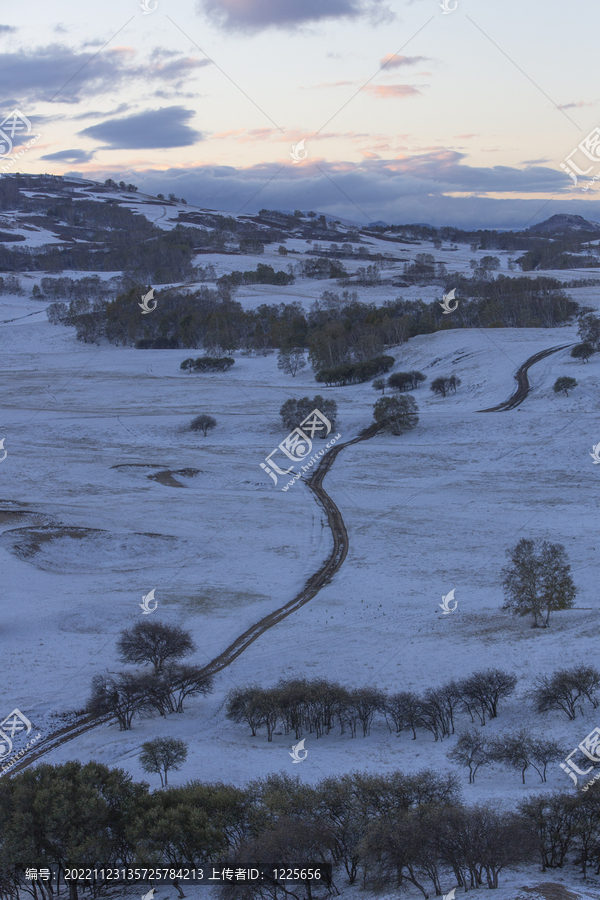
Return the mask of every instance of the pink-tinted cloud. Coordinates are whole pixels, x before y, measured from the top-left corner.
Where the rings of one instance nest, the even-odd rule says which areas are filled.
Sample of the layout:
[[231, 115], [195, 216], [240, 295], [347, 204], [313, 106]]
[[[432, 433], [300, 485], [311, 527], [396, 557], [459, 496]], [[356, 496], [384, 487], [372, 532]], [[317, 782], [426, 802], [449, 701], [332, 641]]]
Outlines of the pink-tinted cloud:
[[269, 128], [257, 128], [253, 129], [235, 129], [219, 132], [211, 135], [212, 139], [228, 140], [232, 139], [239, 143], [257, 143], [267, 141], [289, 144], [302, 139], [309, 140], [310, 142], [343, 139], [353, 141], [360, 141], [377, 139], [381, 136], [366, 133], [348, 132], [343, 133], [331, 132], [322, 132], [315, 134], [309, 131], [302, 131], [298, 129], [291, 129], [282, 135], [277, 129]]
[[391, 85], [370, 85], [364, 90], [379, 99], [396, 99], [423, 94], [418, 89], [410, 85], [402, 84], [395, 84]]
[[309, 89], [332, 88], [336, 87], [345, 86], [352, 86], [358, 83], [357, 82], [351, 81], [340, 81], [332, 83], [319, 83], [321, 84], [311, 86]]

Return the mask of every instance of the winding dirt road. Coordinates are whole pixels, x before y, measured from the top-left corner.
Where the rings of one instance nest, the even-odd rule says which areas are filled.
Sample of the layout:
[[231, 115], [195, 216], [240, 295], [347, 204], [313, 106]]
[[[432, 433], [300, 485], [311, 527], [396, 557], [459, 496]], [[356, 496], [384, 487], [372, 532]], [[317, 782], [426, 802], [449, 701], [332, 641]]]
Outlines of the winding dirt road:
[[[333, 547], [328, 557], [315, 573], [309, 578], [300, 592], [290, 601], [252, 625], [204, 668], [206, 675], [216, 674], [227, 667], [264, 633], [310, 601], [328, 583], [343, 564], [348, 552], [348, 534], [340, 510], [322, 486], [323, 481], [338, 455], [344, 448], [375, 436], [380, 430], [378, 425], [374, 424], [361, 431], [356, 438], [332, 448], [321, 460], [316, 470], [305, 482], [325, 511], [333, 539]], [[87, 715], [72, 725], [55, 732], [39, 744], [9, 771], [12, 775], [26, 768], [46, 754], [87, 731], [111, 721], [114, 717], [106, 716], [90, 719]]]
[[[312, 476], [305, 482], [325, 511], [333, 539], [333, 547], [329, 556], [316, 572], [309, 578], [300, 592], [290, 601], [256, 623], [244, 632], [204, 668], [206, 674], [215, 674], [223, 670], [242, 654], [249, 646], [267, 631], [309, 602], [328, 583], [343, 564], [348, 552], [348, 534], [340, 511], [332, 499], [323, 488], [323, 481], [338, 455], [344, 448], [373, 437], [380, 430], [376, 424], [365, 429], [355, 438], [343, 444], [337, 445], [324, 456]], [[77, 722], [54, 733], [42, 742], [29, 754], [9, 771], [12, 775], [27, 767], [46, 754], [83, 733], [110, 721], [111, 717], [104, 716], [94, 719], [85, 716]], [[508, 400], [496, 406], [478, 411], [483, 412], [507, 411], [515, 408], [523, 402], [531, 390], [527, 374], [530, 367], [551, 355], [574, 344], [570, 343], [550, 348], [533, 355], [522, 364], [515, 375], [518, 387]]]
[[332, 578], [342, 565], [348, 553], [348, 535], [340, 510], [322, 486], [323, 480], [338, 455], [344, 448], [373, 437], [379, 430], [379, 426], [373, 425], [361, 432], [359, 436], [350, 441], [336, 446], [325, 455], [311, 478], [306, 480], [306, 484], [314, 494], [326, 513], [333, 538], [333, 547], [329, 556], [313, 576], [309, 578], [303, 588], [294, 599], [262, 619], [241, 635], [218, 656], [205, 667], [206, 674], [213, 674], [227, 667], [251, 644], [266, 631], [309, 602]]
[[558, 346], [539, 352], [528, 359], [523, 363], [514, 376], [517, 381], [517, 388], [508, 400], [496, 406], [477, 411], [480, 412], [505, 411], [513, 409], [520, 405], [528, 395], [531, 389], [528, 379], [527, 372], [531, 366], [545, 358], [559, 351], [575, 345], [571, 343], [564, 345]]

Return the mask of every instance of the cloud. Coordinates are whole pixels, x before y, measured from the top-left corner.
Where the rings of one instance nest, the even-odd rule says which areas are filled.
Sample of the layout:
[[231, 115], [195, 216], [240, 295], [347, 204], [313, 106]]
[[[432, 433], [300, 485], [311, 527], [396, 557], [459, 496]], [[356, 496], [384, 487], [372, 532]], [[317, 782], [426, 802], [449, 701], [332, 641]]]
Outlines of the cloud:
[[0, 24], [0, 34], [3, 34], [15, 32], [18, 30], [15, 26], [3, 25]]
[[[152, 77], [167, 81], [175, 86], [182, 83], [196, 70], [211, 64], [209, 59], [198, 59], [194, 57], [180, 57], [166, 62], [162, 60], [162, 55], [159, 51], [155, 51], [152, 55], [151, 60], [151, 65], [148, 74]], [[171, 53], [167, 55], [175, 55]]]
[[60, 102], [77, 103], [87, 96], [113, 91], [125, 83], [135, 79], [156, 80], [175, 86], [185, 83], [193, 71], [210, 64], [209, 60], [190, 57], [181, 57], [165, 61], [159, 52], [155, 51], [151, 58], [136, 63], [136, 49], [129, 47], [119, 47], [107, 48], [94, 57], [89, 51], [77, 52], [62, 44], [56, 44], [10, 53], [0, 53], [0, 68], [4, 84], [10, 84], [11, 91], [18, 103], [50, 100], [56, 95]]
[[131, 105], [127, 103], [121, 103], [118, 107], [110, 111], [91, 110], [72, 117], [72, 121], [77, 121], [92, 118], [104, 118], [109, 115], [112, 116], [117, 116], [127, 111], [131, 108]]
[[393, 85], [370, 85], [365, 88], [365, 91], [380, 99], [401, 98], [423, 94], [418, 89], [410, 85], [402, 84], [397, 84]]
[[247, 33], [260, 31], [271, 27], [288, 29], [292, 29], [314, 22], [333, 19], [355, 19], [366, 16], [377, 22], [388, 21], [395, 18], [383, 0], [198, 0], [197, 12], [206, 14], [217, 26], [227, 30]]
[[389, 53], [380, 60], [381, 69], [385, 67], [389, 69], [415, 64], [422, 62], [430, 61], [430, 58], [422, 56], [408, 57], [391, 53]]
[[71, 150], [66, 150], [44, 155], [40, 157], [43, 160], [58, 161], [73, 162], [71, 163], [89, 162], [94, 156], [94, 151], [86, 151], [73, 149]]
[[581, 101], [577, 102], [572, 102], [564, 104], [559, 104], [557, 108], [562, 109], [578, 108], [595, 106], [598, 102], [597, 99], [596, 101], [588, 102]]
[[309, 87], [308, 89], [332, 88], [336, 87], [345, 86], [352, 86], [360, 82], [345, 80], [347, 81], [341, 81], [330, 83], [322, 83], [315, 85]]
[[156, 110], [150, 110], [120, 119], [111, 119], [85, 129], [78, 134], [102, 142], [102, 149], [150, 149], [191, 146], [204, 138], [203, 134], [195, 130], [185, 123], [195, 115], [194, 110], [187, 110], [179, 105]]
[[393, 159], [368, 158], [358, 163], [319, 161], [328, 179], [314, 166], [295, 167], [290, 164], [281, 169], [281, 161], [237, 169], [232, 166], [198, 166], [186, 169], [119, 171], [88, 168], [84, 176], [104, 180], [107, 176], [136, 183], [141, 190], [152, 194], [172, 192], [198, 206], [236, 213], [243, 208], [244, 213], [258, 212], [259, 208], [284, 209], [313, 209], [358, 222], [383, 220], [391, 223], [428, 221], [437, 226], [450, 225], [466, 228], [522, 228], [541, 208], [550, 194], [557, 194], [538, 220], [558, 212], [566, 212], [596, 219], [600, 218], [600, 204], [586, 199], [570, 200], [571, 182], [559, 169], [543, 166], [520, 169], [504, 166], [478, 167], [468, 165], [463, 154], [454, 151], [439, 150]]
[[292, 128], [282, 135], [280, 131], [274, 128], [263, 127], [251, 129], [232, 129], [211, 134], [211, 140], [234, 140], [238, 143], [257, 143], [263, 141], [284, 143], [289, 145], [302, 139], [312, 142], [336, 139], [347, 139], [353, 141], [368, 139], [377, 139], [378, 136], [362, 132], [320, 132], [316, 133]]

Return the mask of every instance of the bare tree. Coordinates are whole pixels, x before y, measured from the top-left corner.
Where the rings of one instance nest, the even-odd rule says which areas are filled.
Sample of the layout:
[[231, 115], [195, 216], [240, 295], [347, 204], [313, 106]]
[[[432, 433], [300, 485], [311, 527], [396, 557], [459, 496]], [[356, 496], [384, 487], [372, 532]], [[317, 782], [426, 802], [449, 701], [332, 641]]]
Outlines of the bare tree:
[[207, 675], [203, 667], [187, 664], [169, 663], [164, 665], [160, 680], [164, 684], [170, 698], [173, 711], [181, 713], [183, 709], [184, 700], [190, 697], [201, 695], [205, 696], [213, 690], [214, 679], [211, 675]]
[[217, 422], [211, 415], [201, 414], [193, 419], [189, 426], [192, 431], [201, 431], [206, 438], [208, 431], [213, 429], [217, 426]]
[[530, 796], [519, 804], [520, 813], [528, 823], [531, 830], [535, 837], [543, 872], [548, 868], [563, 868], [568, 855], [574, 845], [577, 831], [575, 806], [571, 795], [546, 793], [540, 796]]
[[488, 805], [481, 805], [465, 811], [469, 822], [470, 840], [466, 846], [468, 867], [471, 871], [478, 870], [480, 879], [484, 872], [488, 888], [495, 890], [498, 886], [499, 873], [504, 869], [515, 867], [531, 858], [533, 843], [529, 830], [519, 817], [509, 812], [499, 812]]
[[416, 740], [416, 729], [420, 724], [420, 718], [421, 702], [419, 698], [415, 693], [409, 692], [401, 692], [390, 695], [387, 699], [384, 709], [384, 711], [392, 720], [396, 726], [396, 731], [400, 732], [405, 729], [412, 729], [413, 736], [413, 740]]
[[542, 782], [546, 783], [547, 766], [551, 763], [556, 762], [564, 758], [564, 750], [557, 741], [550, 739], [545, 739], [535, 738], [530, 752], [532, 765], [538, 773]]
[[598, 708], [600, 701], [597, 693], [600, 687], [600, 672], [592, 666], [582, 666], [573, 667], [570, 671], [573, 683], [589, 701], [594, 709]]
[[284, 725], [286, 734], [293, 730], [297, 740], [301, 737], [305, 714], [305, 701], [307, 689], [307, 684], [306, 680], [295, 679], [290, 681], [282, 680], [277, 685], [280, 712]]
[[[317, 408], [329, 421], [333, 430], [336, 426], [337, 404], [333, 399], [326, 399], [321, 395], [317, 395], [313, 398], [305, 397], [300, 399], [290, 398], [281, 406], [280, 413], [284, 427], [291, 431], [298, 426]], [[315, 433], [322, 438], [326, 437], [326, 430], [324, 427], [321, 431]]]
[[140, 713], [148, 707], [148, 700], [143, 688], [143, 676], [129, 672], [123, 672], [113, 676], [95, 675], [92, 681], [92, 692], [87, 707], [90, 713], [98, 715], [110, 713], [117, 717], [121, 731], [130, 730], [133, 717], [136, 713]]
[[158, 738], [142, 744], [142, 751], [139, 758], [142, 769], [147, 772], [159, 774], [162, 788], [168, 784], [168, 770], [178, 771], [187, 757], [188, 748], [186, 743], [182, 740], [174, 738]]
[[458, 379], [454, 376], [439, 376], [432, 381], [430, 385], [431, 391], [436, 394], [445, 398], [451, 390], [455, 392], [457, 387], [460, 383], [460, 379]]
[[470, 732], [465, 732], [460, 735], [456, 744], [446, 755], [451, 761], [463, 766], [469, 767], [469, 784], [474, 783], [476, 772], [480, 766], [490, 761], [490, 757], [486, 738], [479, 731], [472, 731]]
[[268, 742], [272, 742], [274, 730], [280, 717], [279, 694], [277, 689], [271, 690], [262, 690], [258, 698], [257, 703], [259, 711], [262, 712], [262, 723], [267, 727], [267, 736]]
[[438, 689], [427, 689], [422, 702], [420, 719], [423, 726], [434, 735], [435, 741], [438, 737], [444, 738], [454, 732], [454, 711], [461, 701], [461, 695], [455, 682], [450, 683]]
[[256, 729], [264, 725], [264, 705], [262, 699], [263, 689], [257, 685], [244, 688], [237, 688], [231, 691], [227, 698], [226, 705], [226, 717], [236, 723], [245, 722], [251, 729], [252, 736], [256, 736]]
[[307, 366], [303, 348], [294, 348], [287, 350], [280, 350], [277, 360], [277, 367], [285, 374], [291, 374], [293, 378], [298, 372]]
[[447, 734], [446, 725], [443, 709], [438, 701], [434, 690], [428, 690], [421, 703], [418, 722], [419, 726], [432, 733], [433, 737], [436, 742]]
[[515, 676], [498, 669], [476, 672], [459, 683], [459, 688], [463, 704], [470, 714], [473, 722], [473, 710], [478, 714], [481, 725], [486, 725], [486, 713], [490, 719], [497, 717], [497, 711], [499, 700], [508, 696], [514, 691], [517, 681]]
[[426, 376], [418, 370], [411, 370], [409, 374], [410, 374], [412, 386], [413, 390], [419, 388], [419, 384], [427, 380]]
[[144, 673], [140, 677], [141, 690], [148, 704], [148, 708], [154, 710], [164, 717], [169, 713], [175, 712], [175, 702], [173, 694], [168, 683], [162, 675]]
[[568, 719], [575, 720], [578, 708], [583, 712], [579, 702], [582, 696], [586, 696], [595, 708], [598, 706], [596, 692], [600, 682], [600, 674], [594, 668], [581, 666], [571, 670], [560, 669], [555, 672], [550, 676], [541, 676], [536, 679], [530, 695], [534, 702], [534, 707], [537, 713], [544, 713], [554, 710], [560, 710], [566, 713]]
[[349, 694], [348, 702], [361, 724], [364, 738], [370, 733], [371, 725], [376, 712], [384, 708], [384, 697], [380, 690], [369, 687], [353, 689]]
[[151, 663], [156, 674], [161, 673], [165, 661], [177, 659], [190, 654], [197, 649], [190, 634], [179, 626], [168, 624], [153, 620], [137, 622], [132, 628], [122, 631], [117, 646], [120, 658], [125, 662], [134, 664]]
[[543, 781], [542, 776], [536, 762], [538, 757], [536, 745], [539, 739], [534, 739], [527, 729], [523, 728], [516, 732], [506, 733], [490, 741], [489, 746], [491, 759], [516, 770], [521, 772], [523, 785], [525, 782], [525, 773], [529, 767], [535, 768]]
[[600, 350], [600, 317], [591, 313], [580, 317], [578, 327], [578, 333], [583, 342], [589, 342], [595, 350]]

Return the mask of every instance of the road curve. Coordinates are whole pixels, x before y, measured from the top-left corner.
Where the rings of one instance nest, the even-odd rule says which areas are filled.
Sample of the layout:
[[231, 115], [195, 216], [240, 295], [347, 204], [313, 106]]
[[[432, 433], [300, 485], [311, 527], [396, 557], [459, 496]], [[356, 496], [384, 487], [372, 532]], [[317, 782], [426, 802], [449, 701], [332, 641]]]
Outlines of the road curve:
[[[328, 558], [307, 581], [301, 591], [291, 600], [250, 627], [204, 668], [206, 675], [213, 675], [226, 668], [264, 633], [310, 601], [328, 583], [343, 564], [348, 552], [348, 534], [340, 510], [324, 489], [322, 483], [338, 455], [344, 448], [373, 437], [381, 429], [376, 423], [363, 430], [356, 438], [345, 443], [334, 446], [321, 460], [316, 470], [305, 482], [325, 511], [333, 539], [333, 548]], [[52, 734], [10, 770], [11, 775], [27, 767], [46, 754], [83, 733], [110, 721], [115, 717], [105, 716], [91, 719], [85, 716], [72, 725]]]
[[325, 511], [333, 538], [333, 547], [329, 556], [317, 571], [308, 580], [296, 597], [259, 621], [241, 635], [220, 654], [205, 667], [205, 673], [210, 674], [217, 673], [229, 665], [251, 644], [266, 631], [309, 602], [332, 578], [342, 565], [348, 553], [348, 534], [341, 514], [337, 506], [321, 485], [323, 480], [339, 453], [346, 447], [372, 437], [380, 430], [378, 425], [372, 425], [364, 430], [355, 438], [343, 444], [337, 445], [325, 455], [314, 473], [306, 482]]
[[505, 411], [513, 409], [520, 405], [528, 395], [531, 389], [527, 375], [529, 368], [536, 363], [549, 356], [574, 344], [569, 344], [553, 347], [533, 355], [523, 363], [514, 376], [517, 381], [517, 388], [508, 400], [496, 406], [477, 411], [480, 412]]

